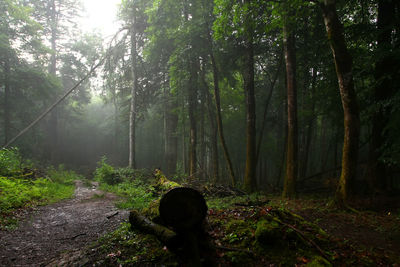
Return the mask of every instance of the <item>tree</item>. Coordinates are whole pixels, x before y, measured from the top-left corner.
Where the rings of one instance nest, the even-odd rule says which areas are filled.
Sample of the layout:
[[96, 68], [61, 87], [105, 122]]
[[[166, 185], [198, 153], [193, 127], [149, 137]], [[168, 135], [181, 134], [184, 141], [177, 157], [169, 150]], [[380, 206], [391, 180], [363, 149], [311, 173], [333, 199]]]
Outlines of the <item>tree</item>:
[[38, 23], [32, 19], [29, 8], [19, 1], [16, 0], [1, 2], [0, 9], [1, 14], [0, 17], [1, 21], [0, 28], [0, 61], [2, 69], [2, 83], [4, 86], [3, 113], [4, 131], [4, 145], [10, 139], [11, 119], [12, 74], [19, 62], [24, 61], [19, 55], [19, 50], [24, 50], [28, 54], [35, 57], [43, 51], [39, 36], [40, 27]]
[[244, 33], [245, 34], [244, 41], [244, 55], [243, 72], [244, 88], [246, 99], [246, 141], [247, 139], [246, 148], [246, 164], [244, 180], [244, 185], [247, 191], [251, 192], [256, 189], [256, 121], [255, 104], [254, 69], [254, 49], [253, 45], [254, 39], [253, 35], [254, 33], [254, 26], [252, 21], [251, 4], [251, 0], [245, 0], [245, 8]]
[[372, 118], [372, 131], [370, 148], [369, 153], [369, 168], [368, 172], [370, 176], [371, 186], [372, 190], [383, 192], [388, 189], [386, 164], [382, 161], [382, 151], [386, 142], [388, 137], [386, 129], [388, 125], [392, 111], [392, 106], [386, 104], [395, 96], [396, 92], [393, 80], [396, 67], [394, 53], [394, 48], [392, 44], [392, 35], [395, 25], [395, 3], [391, 0], [378, 0], [377, 34], [377, 60], [375, 64], [375, 75], [376, 85], [373, 91], [373, 97], [377, 107]]
[[217, 17], [214, 23], [215, 37], [218, 39], [223, 39], [233, 41], [236, 49], [240, 52], [240, 70], [243, 81], [243, 87], [245, 95], [246, 125], [246, 159], [244, 175], [244, 185], [247, 191], [251, 192], [256, 189], [256, 103], [255, 99], [254, 70], [254, 46], [256, 33], [256, 24], [261, 21], [256, 16], [259, 2], [248, 0], [238, 3], [233, 3], [229, 1], [222, 0], [216, 2], [215, 12], [217, 12]]
[[345, 205], [352, 191], [356, 176], [358, 153], [358, 146], [360, 130], [360, 123], [356, 92], [355, 93], [352, 69], [352, 58], [348, 51], [344, 37], [343, 26], [340, 21], [336, 9], [336, 0], [324, 0], [320, 5], [324, 19], [327, 34], [334, 60], [344, 114], [344, 139], [342, 155], [342, 169], [335, 197], [335, 202], [340, 206]]
[[[217, 130], [220, 142], [223, 150], [224, 156], [229, 173], [231, 182], [231, 184], [235, 187], [236, 181], [231, 158], [228, 149], [225, 139], [221, 111], [220, 89], [219, 86], [219, 73], [217, 63], [215, 56], [212, 34], [211, 26], [213, 22], [212, 13], [213, 5], [206, 1], [203, 1], [203, 7], [205, 16], [206, 32], [206, 42], [207, 52], [211, 62], [212, 70], [214, 99], [215, 115], [215, 126], [211, 110], [209, 111], [210, 117], [210, 123], [212, 126], [212, 131]], [[214, 169], [214, 176], [218, 178], [218, 171], [217, 144], [213, 142], [213, 152], [217, 155], [213, 155]], [[210, 96], [208, 95], [207, 100], [209, 101]], [[212, 138], [214, 140], [216, 141], [216, 138]]]
[[[132, 23], [130, 32], [131, 46], [131, 64], [132, 78], [131, 95], [130, 106], [129, 129], [129, 161], [128, 165], [131, 169], [136, 167], [135, 158], [135, 144], [136, 140], [135, 136], [136, 122], [136, 106], [137, 84], [137, 73], [136, 69], [137, 65], [136, 61], [137, 55], [136, 37], [135, 12], [133, 11], [132, 19]], [[135, 6], [132, 7], [135, 9]]]
[[[75, 20], [79, 15], [81, 8], [81, 4], [80, 0], [32, 0], [34, 7], [34, 15], [37, 20], [43, 27], [44, 37], [50, 42], [50, 59], [48, 63], [48, 72], [55, 77], [58, 75], [59, 66], [58, 65], [61, 54], [60, 52], [65, 46], [65, 37], [66, 33], [73, 33], [76, 28], [76, 24]], [[48, 141], [47, 148], [50, 159], [53, 163], [57, 163], [61, 154], [60, 152], [59, 127], [59, 115], [60, 107], [56, 107], [50, 114], [47, 125], [47, 129]], [[59, 96], [60, 91], [54, 91], [52, 94], [52, 101], [55, 101]]]
[[295, 196], [296, 190], [296, 182], [298, 171], [298, 137], [297, 114], [297, 99], [296, 76], [296, 66], [295, 43], [295, 39], [293, 27], [289, 26], [288, 18], [285, 18], [283, 29], [283, 42], [285, 59], [287, 92], [288, 124], [287, 145], [286, 158], [287, 156], [286, 165], [286, 172], [282, 196], [291, 198]]

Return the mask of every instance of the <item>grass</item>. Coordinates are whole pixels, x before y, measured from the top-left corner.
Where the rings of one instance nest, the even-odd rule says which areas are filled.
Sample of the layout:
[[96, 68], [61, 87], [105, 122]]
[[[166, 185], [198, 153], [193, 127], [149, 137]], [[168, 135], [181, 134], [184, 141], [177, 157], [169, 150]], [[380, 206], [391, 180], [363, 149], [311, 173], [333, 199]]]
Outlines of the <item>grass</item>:
[[74, 190], [74, 180], [83, 178], [73, 172], [64, 170], [62, 165], [58, 169], [50, 168], [45, 172], [40, 172], [31, 165], [24, 162], [20, 156], [17, 149], [7, 149], [0, 150], [0, 229], [11, 229], [16, 227], [18, 221], [16, 217], [16, 212], [22, 209], [52, 203], [68, 198], [72, 197]]
[[145, 180], [148, 180], [150, 174], [144, 170], [134, 170], [127, 168], [115, 168], [106, 163], [106, 158], [104, 157], [98, 162], [98, 166], [95, 172], [95, 178], [100, 184], [100, 189], [104, 191], [111, 192], [123, 198], [116, 204], [118, 208], [125, 209], [136, 209], [141, 210], [149, 205], [149, 203], [158, 198], [152, 194], [152, 186]]
[[138, 179], [139, 180], [127, 181], [113, 185], [106, 184], [104, 183], [100, 185], [100, 189], [106, 191], [115, 193], [117, 195], [122, 197], [122, 200], [116, 204], [118, 208], [125, 209], [133, 209], [133, 208], [141, 210], [149, 205], [149, 203], [156, 199], [158, 197], [153, 196], [152, 192], [149, 189], [149, 185]]

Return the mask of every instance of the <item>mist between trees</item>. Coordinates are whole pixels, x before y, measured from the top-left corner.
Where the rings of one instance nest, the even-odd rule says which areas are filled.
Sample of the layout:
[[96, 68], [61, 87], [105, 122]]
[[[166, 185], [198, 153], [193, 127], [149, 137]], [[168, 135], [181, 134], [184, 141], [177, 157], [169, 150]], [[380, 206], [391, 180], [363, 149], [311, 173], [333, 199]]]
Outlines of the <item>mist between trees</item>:
[[[303, 1], [153, 0], [121, 0], [117, 19], [122, 26], [108, 43], [100, 33], [82, 33], [78, 24], [82, 3], [78, 0], [1, 0], [0, 5], [0, 93], [1, 105], [0, 140], [4, 145], [39, 116], [68, 90], [76, 86], [72, 93], [37, 124], [13, 143], [26, 157], [45, 164], [62, 164], [90, 176], [103, 154], [112, 165], [136, 168], [161, 168], [168, 176], [185, 175], [195, 179], [239, 186], [248, 191], [263, 190], [282, 193], [286, 197], [294, 197], [297, 192], [335, 192], [337, 203], [344, 203], [353, 193], [370, 194], [399, 191], [400, 187], [399, 169], [400, 151], [399, 129], [400, 121], [399, 69], [400, 59], [399, 2], [393, 0], [347, 1], [317, 0]], [[87, 79], [83, 79], [100, 60], [100, 66]]]

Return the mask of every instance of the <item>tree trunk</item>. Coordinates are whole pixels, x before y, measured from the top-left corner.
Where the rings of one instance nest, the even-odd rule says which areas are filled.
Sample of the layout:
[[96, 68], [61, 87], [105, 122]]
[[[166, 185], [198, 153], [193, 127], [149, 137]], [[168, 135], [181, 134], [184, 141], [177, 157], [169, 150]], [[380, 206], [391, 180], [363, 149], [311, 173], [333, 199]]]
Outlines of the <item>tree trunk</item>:
[[181, 105], [182, 123], [181, 122], [182, 132], [181, 138], [182, 146], [181, 145], [182, 152], [181, 150], [182, 156], [182, 164], [183, 172], [186, 173], [187, 173], [188, 169], [187, 158], [187, 154], [186, 135], [186, 119], [185, 104], [185, 100], [183, 97]]
[[395, 6], [393, 0], [378, 0], [378, 18], [377, 22], [378, 34], [378, 47], [377, 49], [379, 54], [387, 53], [386, 57], [382, 55], [376, 63], [375, 70], [375, 75], [376, 85], [374, 89], [374, 101], [378, 106], [377, 111], [373, 114], [372, 121], [372, 133], [369, 154], [369, 170], [368, 170], [371, 189], [374, 191], [378, 191], [382, 192], [387, 190], [387, 172], [385, 164], [380, 159], [382, 154], [381, 150], [387, 137], [385, 133], [385, 128], [389, 120], [391, 112], [391, 108], [385, 105], [394, 95], [396, 92], [391, 80], [394, 78], [391, 75], [395, 69], [394, 56], [387, 51], [392, 51], [391, 36], [394, 25], [395, 13]]
[[208, 86], [205, 80], [205, 70], [203, 70], [202, 75], [202, 81], [204, 89], [205, 98], [207, 111], [209, 119], [210, 127], [210, 147], [211, 153], [210, 157], [211, 159], [211, 175], [213, 182], [218, 182], [219, 180], [219, 172], [218, 151], [217, 136], [218, 132], [216, 124], [216, 116], [213, 111], [211, 98], [212, 98], [211, 94], [210, 94]]
[[[250, 11], [248, 9], [245, 20], [245, 28], [246, 36], [244, 52], [244, 60], [243, 73], [244, 87], [246, 102], [246, 160], [244, 182], [244, 187], [246, 191], [251, 192], [255, 191], [256, 187], [256, 121], [255, 104], [254, 71], [254, 58], [253, 35], [253, 29]], [[251, 0], [245, 0], [245, 4], [247, 4], [249, 9]]]
[[[56, 77], [57, 65], [56, 66], [57, 60], [57, 42], [58, 20], [56, 12], [56, 5], [55, 0], [51, 0], [48, 7], [50, 28], [51, 32], [51, 37], [50, 41], [51, 47], [51, 53], [49, 69], [49, 73], [55, 77]], [[59, 108], [57, 107], [51, 112], [48, 124], [48, 133], [49, 137], [48, 152], [51, 162], [57, 163], [59, 145], [58, 142], [58, 126]], [[54, 96], [53, 100], [56, 100], [57, 96]]]
[[291, 198], [295, 197], [296, 191], [296, 183], [298, 172], [298, 134], [297, 111], [297, 99], [296, 76], [295, 42], [294, 34], [285, 22], [283, 29], [284, 39], [283, 43], [284, 49], [286, 70], [287, 88], [287, 95], [288, 127], [287, 145], [286, 160], [286, 171], [282, 196], [285, 197]]
[[312, 104], [311, 102], [310, 116], [308, 120], [307, 130], [305, 138], [305, 144], [302, 159], [301, 157], [302, 163], [300, 173], [300, 178], [302, 179], [306, 178], [308, 168], [309, 156], [309, 152], [311, 144], [312, 137], [315, 117], [315, 99], [314, 101], [317, 72], [315, 68], [312, 68], [312, 75], [311, 90], [309, 99], [311, 99]]
[[135, 210], [131, 210], [129, 217], [129, 221], [131, 225], [131, 229], [133, 230], [137, 228], [142, 231], [155, 235], [162, 243], [170, 247], [175, 247], [179, 244], [179, 239], [176, 233], [168, 228], [164, 226], [155, 223], [150, 220], [144, 216], [140, 214]]
[[10, 72], [11, 74], [10, 67], [10, 61], [8, 57], [5, 58], [4, 69], [4, 89], [5, 87], [4, 97], [4, 144], [7, 144], [10, 138], [11, 121], [10, 116], [10, 89], [11, 91], [10, 84]]
[[178, 116], [174, 110], [177, 108], [177, 104], [175, 100], [170, 93], [167, 85], [169, 80], [166, 80], [164, 84], [165, 89], [164, 90], [164, 143], [165, 141], [164, 150], [164, 155], [166, 166], [166, 170], [165, 172], [167, 176], [171, 176], [171, 175], [175, 174], [176, 170], [177, 160], [177, 149], [178, 139], [176, 131], [178, 124]]
[[[199, 173], [201, 180], [205, 181], [206, 174], [206, 169], [205, 162], [206, 152], [205, 131], [205, 89], [203, 86], [200, 91], [200, 110], [199, 114], [200, 118], [199, 144], [200, 146], [199, 153], [199, 157], [200, 175]], [[202, 73], [204, 73], [203, 70]]]
[[128, 166], [131, 168], [136, 168], [135, 142], [136, 142], [135, 132], [136, 120], [136, 103], [137, 81], [136, 59], [137, 55], [136, 46], [136, 40], [135, 17], [134, 15], [132, 20], [131, 37], [131, 64], [132, 82], [131, 93], [130, 108], [129, 131], [129, 159]]
[[197, 122], [196, 117], [197, 95], [197, 65], [194, 58], [190, 58], [191, 62], [191, 70], [189, 82], [189, 126], [190, 124], [189, 137], [190, 144], [189, 151], [189, 174], [193, 179], [197, 172]]
[[218, 70], [212, 49], [212, 41], [209, 36], [209, 53], [211, 60], [213, 71], [214, 98], [215, 101], [216, 119], [218, 133], [224, 154], [224, 158], [225, 158], [232, 186], [235, 186], [236, 182], [232, 163], [224, 135], [222, 119], [220, 99], [219, 80]]
[[345, 41], [343, 27], [338, 17], [336, 10], [336, 1], [332, 0], [324, 0], [321, 7], [328, 38], [334, 59], [339, 86], [344, 115], [344, 139], [342, 159], [342, 169], [337, 190], [335, 197], [335, 202], [340, 206], [345, 204], [351, 192], [356, 175], [358, 152], [358, 148], [360, 125], [359, 113], [352, 72], [352, 59], [347, 49]]
[[264, 111], [263, 118], [260, 131], [259, 138], [257, 143], [256, 154], [256, 165], [259, 161], [259, 155], [260, 153], [263, 136], [264, 130], [266, 125], [267, 119], [268, 110], [270, 102], [274, 89], [276, 83], [281, 69], [282, 58], [282, 54], [281, 53], [279, 60], [279, 61], [276, 72], [272, 81], [271, 82], [270, 87], [270, 91], [265, 102], [264, 107]]

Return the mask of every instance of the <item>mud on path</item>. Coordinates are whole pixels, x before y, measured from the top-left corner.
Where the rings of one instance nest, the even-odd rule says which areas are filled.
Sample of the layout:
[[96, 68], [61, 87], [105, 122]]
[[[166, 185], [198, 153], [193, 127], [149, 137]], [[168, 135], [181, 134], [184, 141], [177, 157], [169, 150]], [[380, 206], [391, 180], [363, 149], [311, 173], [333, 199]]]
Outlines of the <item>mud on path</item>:
[[17, 230], [9, 231], [0, 231], [0, 266], [45, 266], [59, 257], [62, 252], [73, 250], [78, 250], [88, 245], [106, 233], [115, 229], [123, 220], [127, 220], [128, 215], [128, 211], [118, 210], [113, 203], [118, 198], [114, 195], [109, 193], [104, 193], [97, 189], [98, 183], [92, 183], [92, 187], [85, 187], [81, 181], [76, 181], [76, 186], [74, 198], [54, 204], [40, 207], [29, 213], [25, 220], [21, 222]]

